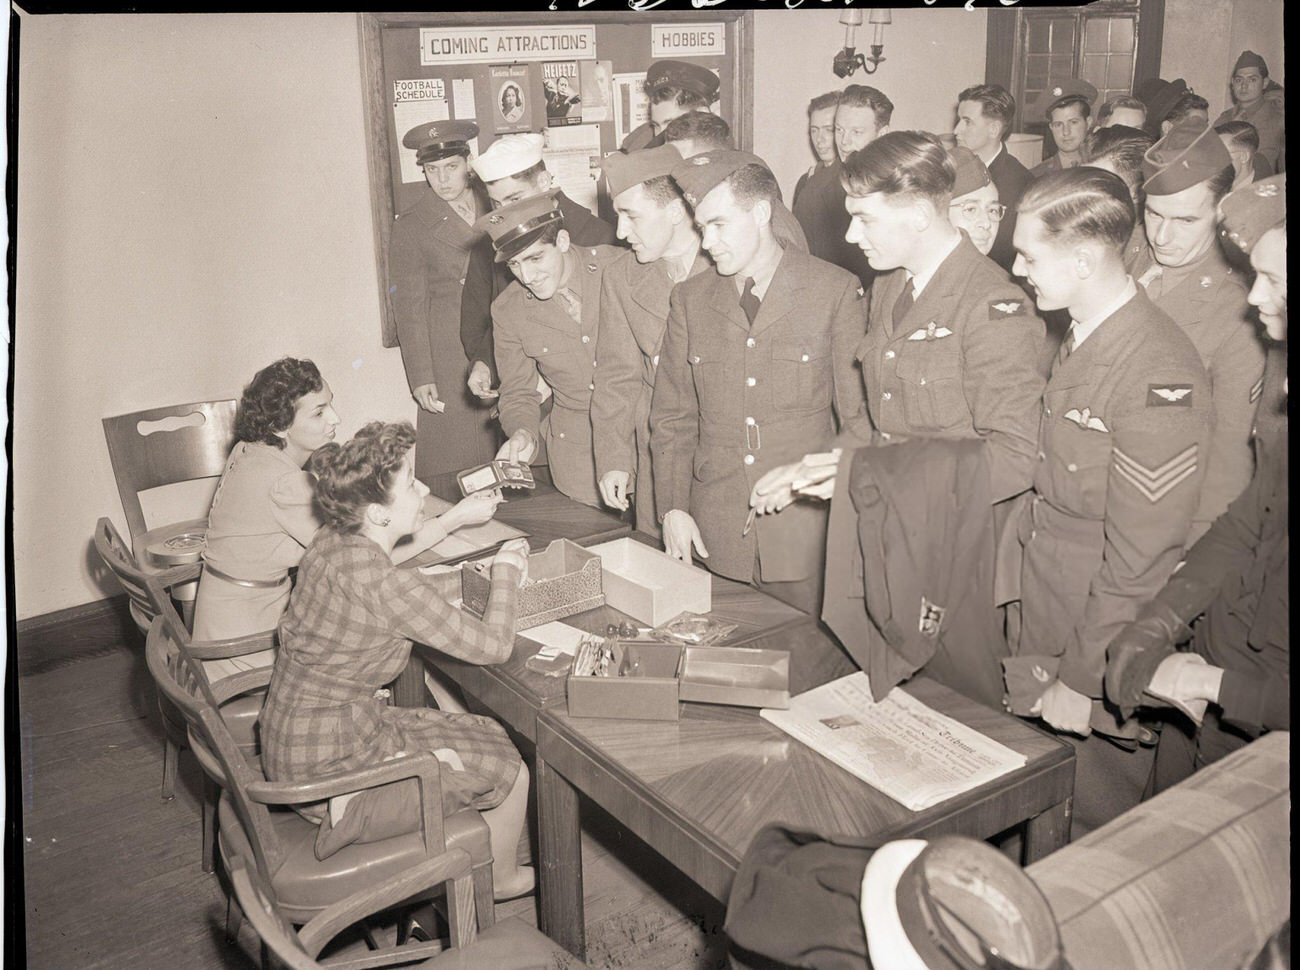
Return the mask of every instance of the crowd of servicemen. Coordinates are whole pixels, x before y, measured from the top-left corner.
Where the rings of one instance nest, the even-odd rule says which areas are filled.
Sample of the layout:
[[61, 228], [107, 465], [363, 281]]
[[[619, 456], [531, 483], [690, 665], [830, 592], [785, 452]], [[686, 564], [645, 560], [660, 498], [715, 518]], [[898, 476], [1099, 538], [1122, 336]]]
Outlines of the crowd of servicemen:
[[388, 270], [401, 351], [419, 416], [416, 473], [422, 480], [495, 458], [548, 463], [556, 488], [580, 503], [627, 512], [672, 555], [765, 591], [823, 619], [880, 695], [920, 671], [992, 707], [1039, 719], [1077, 747], [1076, 836], [1267, 730], [1289, 728], [1285, 195], [1282, 93], [1258, 55], [1245, 51], [1232, 70], [1233, 105], [1210, 125], [1208, 103], [1179, 80], [1154, 79], [1102, 105], [1086, 80], [1051, 80], [1020, 121], [1046, 123], [1056, 153], [1029, 170], [1006, 149], [1018, 106], [1002, 86], [980, 83], [957, 93], [954, 138], [894, 128], [893, 103], [879, 89], [854, 83], [811, 100], [807, 130], [816, 161], [797, 183], [788, 208], [766, 162], [734, 147], [729, 122], [714, 113], [718, 76], [688, 61], [656, 61], [646, 72], [649, 120], [602, 162], [602, 195], [615, 221], [602, 220], [557, 189], [538, 133], [501, 136], [472, 158], [473, 122], [433, 121], [405, 134], [433, 191], [395, 223]]

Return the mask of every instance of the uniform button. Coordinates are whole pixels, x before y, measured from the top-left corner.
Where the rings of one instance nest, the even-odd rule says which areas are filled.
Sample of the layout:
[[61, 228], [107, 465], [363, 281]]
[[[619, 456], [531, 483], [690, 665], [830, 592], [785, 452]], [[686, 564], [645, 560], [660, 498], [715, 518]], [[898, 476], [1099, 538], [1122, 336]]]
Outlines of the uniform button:
[[698, 355], [692, 355], [690, 358], [690, 362], [693, 364], [699, 364], [701, 359]]
[[884, 358], [887, 360], [891, 360], [895, 358], [896, 354], [893, 350], [887, 350], [884, 354]]
[[565, 438], [565, 434], [564, 432], [560, 432], [558, 436], [561, 440]]
[[589, 343], [591, 338], [587, 335], [583, 335], [581, 339], [584, 344]]
[[1036, 529], [1031, 529], [1030, 540], [1032, 540], [1036, 538]]
[[463, 278], [458, 281], [458, 282], [460, 286], [464, 286], [465, 284], [465, 279]]
[[1044, 410], [1045, 416], [1050, 417], [1051, 417], [1052, 412], [1051, 412], [1050, 408], [1045, 408]]
[[1037, 457], [1039, 461], [1044, 461], [1046, 456], [1044, 451], [1038, 451]]
[[891, 434], [886, 432], [881, 432], [880, 435], [881, 438], [886, 441], [891, 440]]
[[808, 362], [810, 358], [808, 354], [805, 354], [801, 355], [801, 362]]
[[926, 384], [926, 379], [922, 376], [919, 380], [919, 384], [923, 386], [924, 385]]
[[756, 379], [753, 377], [746, 377], [746, 385], [750, 387], [756, 386]]
[[659, 359], [659, 355], [655, 355], [652, 359], [652, 366], [658, 367]]
[[885, 391], [882, 395], [883, 400], [888, 401], [892, 399], [892, 392]]
[[597, 367], [597, 363], [596, 359], [593, 358], [593, 367]]
[[1077, 464], [1073, 463], [1069, 463], [1067, 466], [1067, 470], [1072, 473], [1078, 470]]
[[755, 459], [754, 455], [750, 454], [746, 454], [744, 457], [744, 463], [747, 465], [751, 465], [754, 463]]
[[544, 346], [542, 349], [542, 353], [547, 353], [549, 349], [548, 348]]
[[746, 339], [746, 346], [749, 348], [754, 348], [756, 345], [756, 339], [750, 337]]
[[589, 383], [589, 390], [594, 391], [594, 383]]
[[750, 426], [754, 426], [756, 423], [755, 419], [751, 416], [746, 416], [745, 421], [746, 425]]

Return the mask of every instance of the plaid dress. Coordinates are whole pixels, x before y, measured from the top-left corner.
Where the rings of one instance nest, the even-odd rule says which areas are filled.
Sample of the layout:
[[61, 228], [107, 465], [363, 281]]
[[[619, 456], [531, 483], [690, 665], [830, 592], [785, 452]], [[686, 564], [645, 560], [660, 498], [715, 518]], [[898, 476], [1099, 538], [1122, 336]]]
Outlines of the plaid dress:
[[452, 577], [429, 577], [411, 569], [397, 569], [379, 546], [364, 536], [340, 534], [327, 527], [319, 532], [304, 555], [289, 606], [279, 626], [280, 647], [261, 720], [263, 765], [268, 778], [279, 781], [305, 781], [329, 774], [371, 766], [401, 753], [454, 751], [464, 768], [457, 771], [441, 753], [445, 811], [451, 812], [467, 805], [483, 810], [497, 806], [513, 786], [521, 758], [501, 726], [491, 718], [423, 709], [389, 707], [382, 687], [396, 678], [408, 661], [413, 639], [472, 663], [489, 663], [509, 653], [513, 645], [518, 582], [512, 566], [494, 566], [492, 592], [483, 621], [450, 605]]

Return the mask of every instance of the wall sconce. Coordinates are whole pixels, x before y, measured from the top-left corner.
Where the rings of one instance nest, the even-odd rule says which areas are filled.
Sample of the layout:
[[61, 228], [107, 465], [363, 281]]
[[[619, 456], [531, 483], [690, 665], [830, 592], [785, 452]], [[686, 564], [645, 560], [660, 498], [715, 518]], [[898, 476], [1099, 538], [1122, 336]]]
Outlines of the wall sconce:
[[872, 8], [868, 21], [873, 27], [872, 42], [870, 46], [870, 56], [855, 52], [855, 30], [864, 23], [861, 9], [848, 9], [839, 17], [839, 22], [846, 27], [845, 47], [833, 57], [833, 71], [838, 77], [845, 78], [851, 76], [859, 67], [867, 74], [874, 73], [879, 63], [885, 60], [883, 53], [883, 26], [892, 22], [890, 8]]

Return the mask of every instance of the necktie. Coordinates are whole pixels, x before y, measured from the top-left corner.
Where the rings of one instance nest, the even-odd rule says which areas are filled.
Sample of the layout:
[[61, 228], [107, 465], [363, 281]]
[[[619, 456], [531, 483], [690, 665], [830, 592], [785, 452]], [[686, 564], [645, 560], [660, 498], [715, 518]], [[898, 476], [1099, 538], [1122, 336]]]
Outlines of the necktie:
[[745, 278], [745, 286], [740, 301], [740, 305], [752, 327], [760, 308], [761, 302], [754, 292], [754, 278]]
[[912, 281], [908, 280], [903, 291], [898, 298], [893, 308], [892, 320], [894, 327], [899, 327], [914, 304], [914, 290]]
[[1137, 281], [1146, 291], [1149, 298], [1158, 299], [1162, 291], [1162, 280], [1164, 269], [1160, 263], [1155, 263], [1142, 274]]
[[1072, 322], [1069, 330], [1063, 341], [1059, 350], [1056, 365], [1057, 370], [1061, 366], [1074, 350], [1076, 345], [1076, 341], [1074, 323]]

